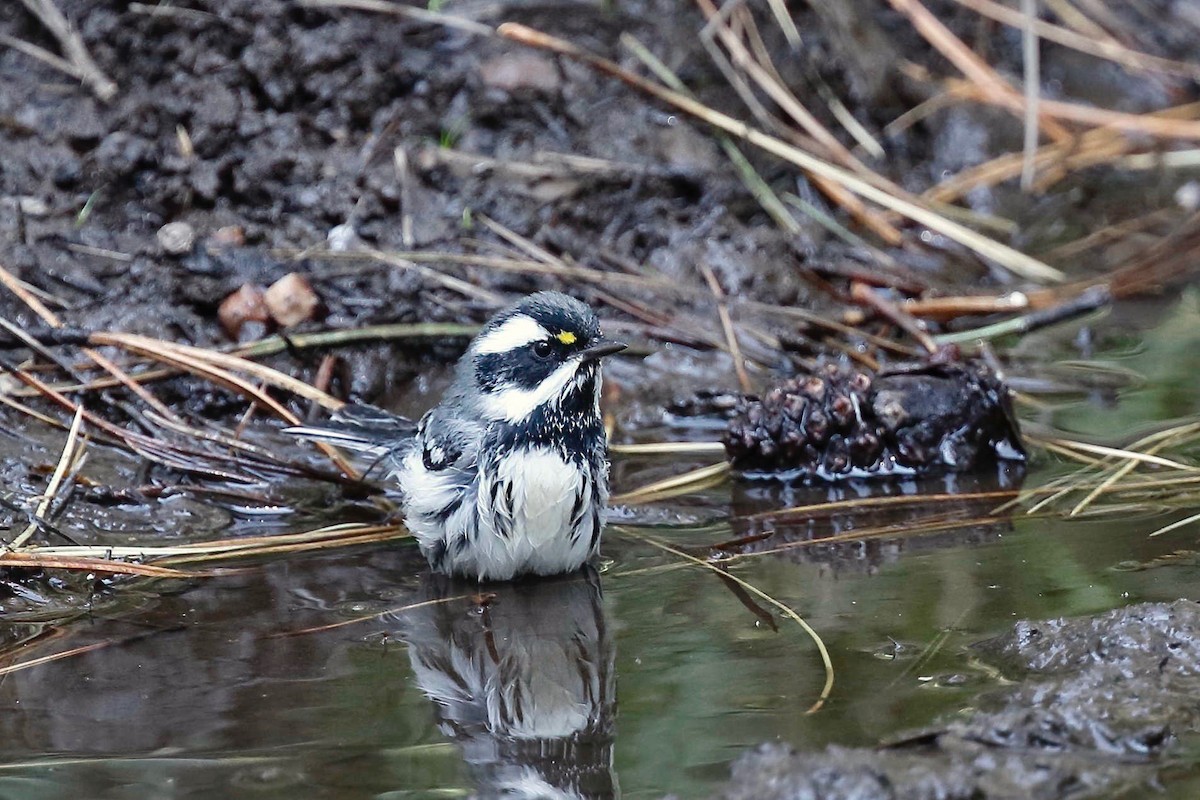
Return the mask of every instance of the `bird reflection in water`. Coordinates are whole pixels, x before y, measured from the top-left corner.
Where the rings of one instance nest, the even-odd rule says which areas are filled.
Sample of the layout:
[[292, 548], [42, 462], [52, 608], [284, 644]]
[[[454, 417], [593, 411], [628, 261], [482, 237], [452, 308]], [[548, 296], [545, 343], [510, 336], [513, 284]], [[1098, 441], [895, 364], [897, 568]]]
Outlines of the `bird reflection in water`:
[[424, 579], [420, 601], [436, 601], [405, 612], [405, 635], [416, 682], [432, 702], [442, 732], [458, 744], [478, 784], [479, 798], [610, 798], [618, 793], [612, 762], [615, 713], [615, 648], [607, 625], [598, 575], [590, 569], [556, 579], [492, 585], [465, 582], [430, 573]]

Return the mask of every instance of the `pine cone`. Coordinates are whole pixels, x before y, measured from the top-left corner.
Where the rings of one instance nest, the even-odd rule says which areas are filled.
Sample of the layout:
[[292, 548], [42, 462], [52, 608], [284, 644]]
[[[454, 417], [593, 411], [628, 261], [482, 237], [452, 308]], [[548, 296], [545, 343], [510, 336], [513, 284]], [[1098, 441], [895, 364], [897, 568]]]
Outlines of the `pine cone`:
[[807, 480], [970, 471], [985, 462], [1025, 459], [1020, 435], [1003, 382], [982, 363], [902, 366], [874, 374], [839, 363], [823, 363], [814, 373], [790, 378], [760, 397], [742, 396], [725, 431], [724, 442], [732, 466], [751, 477], [762, 476]]

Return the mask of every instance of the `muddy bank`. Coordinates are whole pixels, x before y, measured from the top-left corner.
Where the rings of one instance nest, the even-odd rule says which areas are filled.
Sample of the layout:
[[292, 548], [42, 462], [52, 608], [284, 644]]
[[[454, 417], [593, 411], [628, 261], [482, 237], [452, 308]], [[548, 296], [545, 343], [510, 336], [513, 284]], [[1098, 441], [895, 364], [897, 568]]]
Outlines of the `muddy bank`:
[[896, 737], [874, 749], [833, 747], [817, 752], [797, 752], [783, 745], [767, 744], [741, 757], [733, 766], [731, 782], [713, 797], [723, 800], [818, 799], [854, 798], [868, 800], [937, 798], [941, 800], [1024, 797], [1041, 799], [1086, 797], [1141, 786], [1147, 791], [1163, 759], [1200, 720], [1200, 604], [1182, 599], [1171, 604], [1135, 605], [1090, 617], [1018, 623], [1004, 635], [975, 645], [972, 654], [1017, 683], [979, 696], [973, 709], [936, 726]]
[[[287, 3], [218, 0], [165, 9], [138, 4], [65, 0], [59, 5], [118, 92], [105, 104], [63, 74], [17, 50], [0, 47], [0, 263], [61, 301], [69, 324], [145, 332], [202, 344], [224, 339], [214, 320], [218, 303], [244, 282], [268, 284], [292, 269], [309, 275], [325, 306], [315, 325], [335, 327], [397, 321], [482, 318], [489, 295], [462, 296], [409, 266], [292, 260], [281, 252], [330, 247], [512, 254], [512, 246], [481, 222], [483, 214], [548, 251], [606, 272], [660, 278], [707, 295], [697, 264], [709, 265], [728, 295], [785, 305], [821, 305], [803, 271], [833, 266], [876, 267], [879, 253], [833, 237], [813, 216], [797, 215], [793, 234], [776, 228], [706, 129], [587, 67], [459, 29], [392, 16]], [[858, 2], [837, 10], [794, 9], [805, 47], [792, 51], [778, 27], [763, 23], [763, 41], [788, 82], [806, 97], [832, 92], [883, 143], [886, 153], [869, 164], [913, 192], [1020, 145], [1020, 121], [1009, 114], [962, 105], [933, 113], [908, 129], [886, 132], [888, 124], [938, 90], [903, 77], [894, 65], [904, 59], [942, 70], [942, 62], [896, 12]], [[635, 36], [713, 107], [740, 113], [738, 96], [703, 48], [701, 12], [690, 3], [648, 0], [613, 8], [604, 4], [467, 6], [452, 10], [480, 25], [521, 22], [639, 68], [619, 43], [623, 33]], [[1031, 221], [1025, 242], [1056, 240], [1089, 227], [1076, 217], [1109, 218], [1108, 205], [1138, 191], [1141, 205], [1171, 204], [1173, 177], [1143, 185], [1134, 177], [1111, 199], [1088, 180], [1033, 203], [1008, 189], [973, 193], [969, 205]], [[1194, 88], [1176, 78], [1129, 76], [1110, 64], [1046, 44], [1044, 97], [1085, 88], [1135, 112], [1185, 99]], [[998, 277], [979, 261], [932, 239], [935, 248], [887, 248], [888, 256], [925, 281], [990, 282]], [[1005, 72], [1020, 74], [1019, 30], [979, 28], [977, 16], [954, 4], [934, 3], [945, 22], [979, 47]], [[1158, 16], [1125, 11], [1127, 25], [1166, 55], [1178, 56], [1192, 21], [1182, 3], [1158, 3]], [[796, 195], [825, 215], [838, 213], [803, 177], [747, 148], [747, 156], [776, 193]], [[434, 266], [506, 295], [546, 287], [546, 277], [459, 266], [449, 257]], [[54, 37], [19, 3], [0, 7], [0, 33], [56, 53]], [[246, 249], [216, 260], [164, 247], [155, 234], [168, 222], [188, 225], [199, 253], [234, 242]], [[577, 288], [614, 311], [647, 300], [645, 291]], [[813, 103], [814, 114], [836, 131], [840, 127], [826, 103]], [[5, 296], [0, 311], [19, 318], [26, 310]], [[355, 386], [365, 396], [387, 387]]]

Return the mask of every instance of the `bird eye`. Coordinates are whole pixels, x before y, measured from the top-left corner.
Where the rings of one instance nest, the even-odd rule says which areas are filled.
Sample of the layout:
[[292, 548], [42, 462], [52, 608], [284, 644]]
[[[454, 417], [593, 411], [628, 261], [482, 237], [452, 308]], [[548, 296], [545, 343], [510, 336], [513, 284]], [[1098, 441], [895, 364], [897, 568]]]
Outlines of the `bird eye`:
[[541, 340], [534, 343], [533, 348], [534, 356], [540, 359], [546, 359], [550, 357], [553, 352], [553, 346], [548, 340]]

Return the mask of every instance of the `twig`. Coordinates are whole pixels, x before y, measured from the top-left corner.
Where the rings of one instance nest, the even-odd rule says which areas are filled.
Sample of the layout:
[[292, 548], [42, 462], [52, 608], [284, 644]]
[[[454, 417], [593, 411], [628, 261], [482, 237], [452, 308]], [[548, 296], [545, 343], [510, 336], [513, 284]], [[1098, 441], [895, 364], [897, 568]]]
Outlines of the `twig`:
[[1030, 296], [1021, 292], [1014, 292], [1001, 296], [968, 296], [930, 297], [906, 300], [899, 306], [906, 312], [915, 317], [944, 321], [965, 316], [974, 316], [1025, 311], [1031, 308]]
[[716, 302], [718, 315], [723, 329], [736, 374], [743, 391], [747, 393], [752, 392], [753, 386], [745, 367], [744, 358], [739, 344], [734, 326], [727, 307], [726, 296], [710, 266], [702, 258], [698, 265]]
[[1095, 310], [1111, 303], [1112, 295], [1107, 286], [1095, 286], [1084, 291], [1077, 296], [1056, 306], [1033, 312], [1027, 315], [1010, 320], [970, 330], [934, 336], [933, 341], [939, 345], [959, 344], [979, 340], [988, 340], [1007, 335], [1021, 335], [1056, 324]]
[[117, 84], [107, 77], [94, 61], [78, 33], [73, 26], [51, 0], [20, 0], [23, 4], [50, 32], [58, 42], [66, 59], [74, 69], [73, 73], [89, 87], [99, 100], [106, 102], [113, 98], [118, 90]]
[[24, 531], [7, 544], [7, 550], [19, 550], [39, 528], [36, 520], [48, 518], [48, 512], [63, 483], [68, 470], [72, 469], [82, 451], [76, 449], [83, 422], [83, 410], [80, 406], [75, 413], [61, 455], [41, 501], [34, 513], [35, 518]]
[[1024, 112], [1024, 137], [1022, 155], [1021, 189], [1027, 192], [1032, 189], [1034, 176], [1034, 159], [1038, 144], [1038, 110], [1040, 95], [1040, 66], [1038, 37], [1034, 24], [1037, 12], [1037, 0], [1021, 0], [1022, 12], [1025, 22], [1022, 30], [1023, 38], [1024, 88], [1025, 103]]

